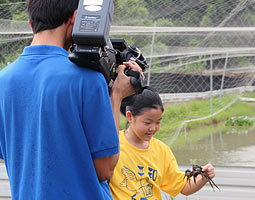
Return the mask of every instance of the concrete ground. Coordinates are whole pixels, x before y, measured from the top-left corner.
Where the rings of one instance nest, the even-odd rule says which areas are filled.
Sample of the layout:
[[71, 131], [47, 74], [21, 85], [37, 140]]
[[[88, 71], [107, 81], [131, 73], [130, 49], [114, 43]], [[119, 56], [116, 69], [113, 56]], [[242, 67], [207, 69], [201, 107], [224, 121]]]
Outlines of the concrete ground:
[[[173, 198], [166, 194], [162, 192], [162, 199], [165, 200], [208, 200], [255, 200], [255, 167], [241, 167], [215, 166], [215, 170], [216, 176], [213, 180], [217, 184], [221, 191], [219, 191], [216, 187], [214, 192], [209, 183], [203, 188], [198, 192], [192, 195], [187, 197], [182, 195], [178, 195], [177, 197]], [[11, 196], [8, 178], [7, 176], [5, 167], [3, 162], [0, 162], [0, 200], [11, 200]], [[184, 171], [192, 166], [180, 166], [180, 169]]]

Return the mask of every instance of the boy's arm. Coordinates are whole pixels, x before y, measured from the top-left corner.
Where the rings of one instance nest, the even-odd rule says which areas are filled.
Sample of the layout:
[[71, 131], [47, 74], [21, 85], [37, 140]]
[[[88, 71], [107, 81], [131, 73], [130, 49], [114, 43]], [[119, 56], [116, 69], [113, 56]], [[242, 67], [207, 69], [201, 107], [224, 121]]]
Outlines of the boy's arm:
[[[190, 195], [200, 190], [208, 181], [209, 180], [205, 177], [200, 176], [202, 175], [198, 175], [196, 178], [196, 183], [195, 183], [193, 178], [194, 177], [190, 178], [190, 182], [188, 181], [181, 192], [184, 195]], [[203, 167], [203, 171], [208, 174], [208, 175], [211, 179], [215, 177], [214, 167], [210, 164], [208, 164]]]

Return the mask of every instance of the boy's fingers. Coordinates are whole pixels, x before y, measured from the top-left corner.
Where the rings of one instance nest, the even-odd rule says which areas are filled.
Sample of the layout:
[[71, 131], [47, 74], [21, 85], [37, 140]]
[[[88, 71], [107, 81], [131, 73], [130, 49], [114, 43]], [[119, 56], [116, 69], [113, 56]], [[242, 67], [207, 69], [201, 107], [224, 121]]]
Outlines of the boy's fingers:
[[203, 171], [207, 173], [210, 178], [213, 178], [215, 176], [214, 167], [210, 164], [208, 164], [203, 167]]

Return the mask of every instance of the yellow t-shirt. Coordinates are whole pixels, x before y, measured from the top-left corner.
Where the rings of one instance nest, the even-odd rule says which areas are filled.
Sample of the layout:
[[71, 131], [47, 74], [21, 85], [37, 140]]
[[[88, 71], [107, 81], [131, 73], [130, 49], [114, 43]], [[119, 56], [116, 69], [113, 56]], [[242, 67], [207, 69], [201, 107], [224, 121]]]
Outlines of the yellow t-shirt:
[[180, 171], [175, 158], [169, 147], [162, 142], [155, 138], [152, 138], [148, 149], [139, 149], [129, 143], [124, 134], [124, 130], [119, 132], [120, 144], [120, 158], [114, 171], [114, 175], [110, 181], [110, 189], [114, 200], [161, 200], [161, 196], [160, 189], [172, 196], [179, 194], [187, 182], [184, 178], [184, 172]]

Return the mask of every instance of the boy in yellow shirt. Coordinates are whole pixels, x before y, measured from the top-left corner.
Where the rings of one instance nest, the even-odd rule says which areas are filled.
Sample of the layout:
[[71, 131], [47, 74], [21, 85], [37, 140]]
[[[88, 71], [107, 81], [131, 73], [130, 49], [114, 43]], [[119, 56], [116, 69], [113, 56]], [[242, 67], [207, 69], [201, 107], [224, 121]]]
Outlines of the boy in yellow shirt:
[[[180, 171], [175, 157], [169, 147], [157, 139], [153, 137], [160, 127], [160, 122], [162, 118], [162, 114], [164, 110], [162, 102], [158, 94], [150, 89], [145, 89], [141, 94], [137, 95], [135, 101], [132, 106], [128, 106], [124, 109], [127, 120], [130, 123], [128, 129], [120, 131], [119, 135], [120, 143], [120, 155], [118, 163], [114, 170], [114, 174], [110, 181], [110, 189], [114, 200], [128, 200], [132, 199], [137, 200], [157, 200], [161, 199], [161, 190], [173, 196], [175, 196], [180, 193], [185, 195], [189, 195], [199, 190], [206, 184], [208, 180], [199, 175], [196, 179], [196, 184], [192, 178], [188, 184], [186, 179], [184, 177], [184, 172]], [[203, 171], [211, 178], [215, 177], [214, 168], [211, 164], [208, 164], [203, 167]]]

